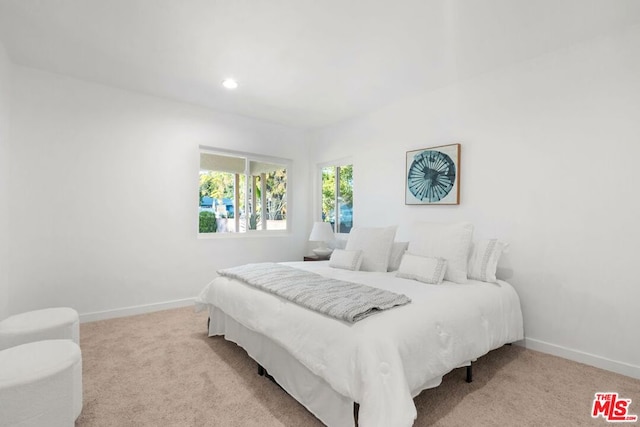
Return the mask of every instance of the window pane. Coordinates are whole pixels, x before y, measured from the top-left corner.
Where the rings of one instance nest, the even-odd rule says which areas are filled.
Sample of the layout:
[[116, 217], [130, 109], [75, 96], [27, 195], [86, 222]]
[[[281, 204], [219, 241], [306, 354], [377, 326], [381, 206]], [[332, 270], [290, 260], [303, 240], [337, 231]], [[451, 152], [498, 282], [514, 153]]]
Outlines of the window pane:
[[235, 214], [234, 199], [235, 190], [234, 187], [235, 174], [226, 172], [214, 171], [200, 171], [199, 224], [199, 232], [204, 233], [225, 232], [231, 230], [227, 230], [228, 218], [233, 218]]
[[[328, 166], [322, 168], [322, 220], [330, 223], [335, 231], [342, 233], [349, 233], [353, 225], [353, 165], [344, 165], [340, 166]], [[336, 219], [336, 209], [338, 216]]]
[[287, 226], [287, 196], [286, 192], [287, 186], [287, 176], [286, 169], [282, 167], [265, 174], [266, 204], [265, 209], [267, 230], [286, 230]]
[[286, 230], [286, 205], [287, 201], [286, 194], [286, 180], [287, 176], [285, 167], [281, 165], [256, 161], [250, 161], [250, 168], [252, 179], [250, 205], [255, 207], [249, 218], [250, 229], [267, 230]]
[[246, 159], [239, 157], [200, 152], [200, 194], [199, 233], [222, 233], [239, 231], [239, 220], [238, 216], [239, 206], [238, 192], [240, 188], [239, 181], [246, 169]]
[[339, 166], [339, 189], [338, 202], [340, 206], [339, 210], [340, 230], [341, 233], [349, 233], [353, 225], [353, 165]]
[[248, 228], [251, 230], [258, 230], [262, 229], [262, 181], [259, 176], [251, 176], [251, 185], [249, 189], [250, 199], [249, 205], [250, 207], [248, 221]]
[[246, 185], [246, 175], [242, 174], [238, 176], [238, 183], [236, 189], [238, 196], [237, 201], [238, 199], [238, 214], [234, 221], [234, 230], [238, 232], [242, 232], [246, 231], [246, 211], [247, 211], [245, 203]]
[[322, 168], [322, 221], [331, 223], [335, 230], [335, 204], [336, 200], [335, 183], [336, 166], [330, 166]]

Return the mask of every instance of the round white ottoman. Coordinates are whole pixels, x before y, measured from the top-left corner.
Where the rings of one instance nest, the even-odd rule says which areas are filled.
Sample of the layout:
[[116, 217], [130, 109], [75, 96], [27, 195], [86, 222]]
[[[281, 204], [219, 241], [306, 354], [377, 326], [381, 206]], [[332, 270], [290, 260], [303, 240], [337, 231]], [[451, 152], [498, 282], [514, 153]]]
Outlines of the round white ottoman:
[[0, 350], [35, 341], [54, 339], [69, 339], [79, 345], [79, 318], [78, 314], [74, 309], [62, 307], [60, 308], [50, 308], [31, 311], [11, 316], [0, 322]]
[[73, 426], [82, 408], [82, 362], [80, 347], [70, 340], [46, 340], [21, 345], [0, 351], [0, 424], [10, 426], [50, 426], [54, 427]]

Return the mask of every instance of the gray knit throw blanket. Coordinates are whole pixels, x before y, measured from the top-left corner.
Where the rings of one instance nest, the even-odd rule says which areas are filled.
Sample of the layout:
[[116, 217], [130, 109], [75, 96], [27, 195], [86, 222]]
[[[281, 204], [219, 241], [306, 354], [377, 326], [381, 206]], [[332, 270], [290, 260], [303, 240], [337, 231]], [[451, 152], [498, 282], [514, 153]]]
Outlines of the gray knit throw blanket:
[[386, 309], [412, 302], [407, 296], [368, 286], [325, 277], [314, 273], [275, 263], [254, 263], [217, 271], [220, 275], [239, 280], [247, 284], [279, 296], [307, 308], [341, 320], [353, 323]]

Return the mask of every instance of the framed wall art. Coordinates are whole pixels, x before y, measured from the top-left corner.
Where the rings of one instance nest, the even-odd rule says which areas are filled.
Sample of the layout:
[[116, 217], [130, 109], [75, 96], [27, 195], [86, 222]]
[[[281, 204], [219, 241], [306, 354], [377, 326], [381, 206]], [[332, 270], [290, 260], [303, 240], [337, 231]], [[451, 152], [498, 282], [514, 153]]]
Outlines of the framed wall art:
[[460, 144], [445, 145], [406, 152], [405, 199], [405, 205], [454, 205], [459, 204], [460, 182]]

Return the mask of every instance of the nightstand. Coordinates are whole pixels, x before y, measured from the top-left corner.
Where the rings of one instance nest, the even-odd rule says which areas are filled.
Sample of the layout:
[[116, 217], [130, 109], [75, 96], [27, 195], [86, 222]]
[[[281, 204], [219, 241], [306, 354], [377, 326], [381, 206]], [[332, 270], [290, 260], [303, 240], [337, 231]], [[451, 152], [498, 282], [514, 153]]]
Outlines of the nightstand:
[[304, 261], [322, 261], [329, 260], [329, 258], [328, 256], [324, 257], [314, 255], [312, 256], [304, 256]]

